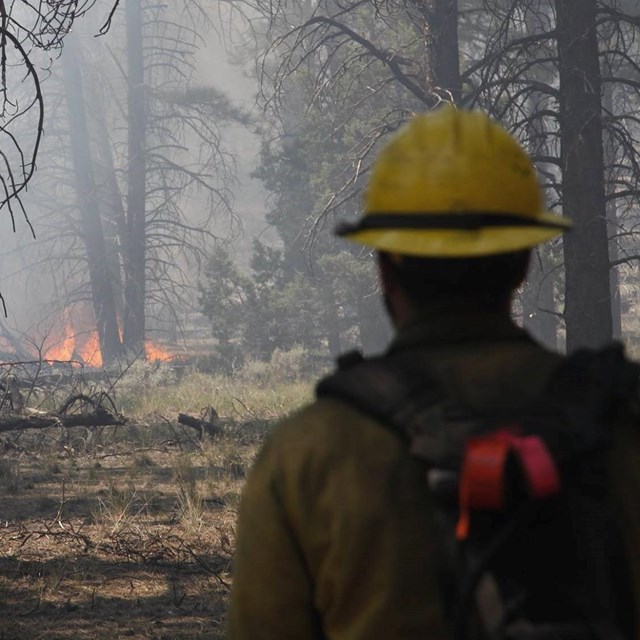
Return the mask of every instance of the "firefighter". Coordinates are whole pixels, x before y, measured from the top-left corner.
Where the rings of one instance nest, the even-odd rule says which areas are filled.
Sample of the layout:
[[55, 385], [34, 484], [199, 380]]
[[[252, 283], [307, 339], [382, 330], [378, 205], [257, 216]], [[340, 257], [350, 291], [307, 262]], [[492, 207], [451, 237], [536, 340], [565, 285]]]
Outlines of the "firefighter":
[[[544, 210], [534, 166], [519, 144], [504, 129], [483, 114], [448, 107], [415, 117], [396, 134], [376, 159], [365, 196], [364, 216], [354, 224], [341, 224], [337, 234], [376, 251], [383, 293], [396, 333], [388, 354], [410, 354], [449, 392], [478, 412], [509, 411], [534, 400], [561, 361], [561, 356], [544, 349], [510, 319], [512, 296], [525, 278], [531, 248], [555, 237], [570, 226], [567, 219]], [[256, 460], [245, 487], [239, 515], [233, 589], [229, 614], [230, 637], [234, 640], [346, 640], [448, 638], [435, 569], [437, 562], [433, 504], [422, 465], [412, 456], [402, 438], [365, 412], [335, 397], [321, 397], [278, 424]], [[627, 445], [618, 447], [618, 473], [622, 477], [633, 474], [634, 462]], [[640, 540], [640, 519], [636, 518], [634, 529]], [[619, 500], [634, 501], [629, 493]]]

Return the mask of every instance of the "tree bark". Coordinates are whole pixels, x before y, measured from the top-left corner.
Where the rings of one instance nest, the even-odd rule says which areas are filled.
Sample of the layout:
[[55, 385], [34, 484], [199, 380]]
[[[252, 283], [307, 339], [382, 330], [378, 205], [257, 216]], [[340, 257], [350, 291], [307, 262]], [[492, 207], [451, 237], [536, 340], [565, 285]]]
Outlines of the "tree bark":
[[[619, 271], [617, 266], [612, 266], [609, 271], [612, 321], [612, 337], [617, 340], [622, 339], [621, 297]], [[604, 156], [606, 168], [606, 196], [615, 195], [615, 143], [609, 132], [604, 131]], [[608, 226], [608, 238], [614, 237], [618, 230], [618, 215], [616, 199], [609, 199], [606, 204], [606, 214]], [[613, 88], [610, 83], [603, 89], [603, 113], [613, 113]], [[609, 256], [611, 263], [615, 263], [619, 256], [617, 239], [609, 240]]]
[[104, 236], [101, 219], [89, 139], [81, 69], [80, 50], [74, 34], [70, 33], [67, 37], [63, 59], [63, 71], [65, 92], [69, 121], [69, 132], [77, 195], [81, 215], [83, 240], [85, 245], [91, 286], [93, 307], [102, 356], [105, 363], [112, 362], [121, 355], [122, 347], [119, 335], [115, 301]]
[[561, 163], [563, 175], [563, 210], [574, 222], [574, 229], [565, 235], [564, 248], [566, 288], [565, 297], [565, 316], [568, 352], [583, 347], [597, 347], [610, 340], [612, 336], [606, 208], [605, 201], [601, 98], [601, 84], [596, 27], [596, 0], [556, 0], [558, 57], [559, 61]]
[[146, 261], [146, 221], [145, 217], [146, 177], [145, 139], [146, 135], [146, 104], [144, 74], [142, 0], [126, 0], [126, 16], [128, 91], [128, 164], [127, 229], [124, 257], [125, 283], [124, 336], [125, 348], [131, 352], [138, 353], [143, 351], [145, 335]]
[[127, 235], [125, 203], [117, 179], [117, 172], [113, 155], [113, 147], [104, 106], [106, 93], [102, 90], [102, 84], [99, 80], [92, 82], [89, 93], [93, 125], [92, 137], [96, 142], [96, 153], [95, 174], [101, 208], [104, 233], [118, 319], [121, 324], [124, 314], [123, 253]]
[[458, 30], [458, 0], [436, 0], [434, 8], [432, 32], [435, 41], [434, 52], [434, 71], [436, 84], [447, 93], [451, 100], [456, 104], [460, 101], [462, 90], [460, 72]]
[[425, 71], [424, 88], [430, 93], [443, 100], [457, 103], [460, 99], [462, 92], [459, 59], [458, 24], [458, 0], [411, 0], [420, 17], [420, 23], [418, 27], [425, 44]]

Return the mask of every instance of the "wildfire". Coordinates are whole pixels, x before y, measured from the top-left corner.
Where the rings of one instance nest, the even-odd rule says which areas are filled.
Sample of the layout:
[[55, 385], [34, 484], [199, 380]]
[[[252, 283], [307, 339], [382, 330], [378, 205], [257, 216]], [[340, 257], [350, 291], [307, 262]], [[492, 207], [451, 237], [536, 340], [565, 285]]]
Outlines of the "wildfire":
[[97, 331], [95, 330], [86, 337], [83, 343], [76, 346], [76, 354], [78, 358], [87, 365], [98, 368], [103, 366], [103, 360], [99, 342], [99, 337]]
[[[93, 313], [78, 313], [76, 308], [73, 317], [68, 309], [63, 312], [62, 321], [55, 325], [44, 340], [43, 354], [46, 361], [76, 361], [85, 365], [98, 368], [103, 366], [103, 360], [98, 333], [88, 318], [92, 317]], [[170, 360], [174, 357], [163, 348], [151, 340], [146, 340], [145, 345], [145, 353], [147, 360], [153, 362]]]
[[156, 344], [149, 340], [145, 342], [145, 350], [147, 359], [151, 362], [158, 361], [168, 361], [174, 357], [169, 353]]
[[64, 325], [55, 332], [51, 333], [45, 343], [50, 343], [50, 346], [44, 348], [44, 360], [56, 360], [67, 361], [71, 359], [75, 348], [75, 334], [67, 313], [65, 313], [65, 320]]

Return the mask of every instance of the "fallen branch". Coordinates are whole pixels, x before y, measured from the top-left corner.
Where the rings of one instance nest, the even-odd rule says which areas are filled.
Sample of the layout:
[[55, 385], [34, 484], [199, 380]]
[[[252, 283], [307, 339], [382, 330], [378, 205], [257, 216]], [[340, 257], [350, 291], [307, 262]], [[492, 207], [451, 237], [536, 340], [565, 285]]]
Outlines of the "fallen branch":
[[0, 419], [0, 432], [15, 431], [21, 431], [29, 429], [46, 429], [52, 427], [95, 427], [125, 425], [127, 420], [122, 416], [112, 414], [104, 410], [98, 410], [91, 413], [81, 413], [69, 415], [65, 415], [54, 412], [49, 412], [27, 416], [7, 416]]
[[192, 428], [198, 431], [200, 440], [204, 439], [204, 435], [206, 434], [212, 437], [214, 436], [221, 435], [223, 431], [219, 424], [210, 421], [185, 414], [178, 414], [178, 423]]

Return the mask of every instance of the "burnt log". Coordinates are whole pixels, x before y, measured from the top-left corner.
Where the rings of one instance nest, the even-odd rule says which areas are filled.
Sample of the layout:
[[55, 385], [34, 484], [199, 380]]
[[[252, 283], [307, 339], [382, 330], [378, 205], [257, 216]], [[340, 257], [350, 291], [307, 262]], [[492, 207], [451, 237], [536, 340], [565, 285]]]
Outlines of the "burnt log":
[[198, 439], [203, 440], [206, 433], [211, 437], [213, 437], [220, 435], [224, 432], [221, 427], [217, 422], [215, 422], [180, 413], [178, 416], [178, 423], [194, 429], [198, 431]]
[[67, 428], [74, 427], [90, 427], [117, 426], [126, 424], [126, 419], [122, 416], [113, 414], [103, 410], [98, 410], [94, 412], [66, 415], [55, 412], [45, 412], [29, 415], [10, 415], [0, 418], [0, 432], [19, 431], [30, 429], [45, 429], [58, 426]]

